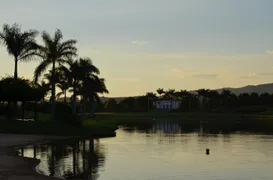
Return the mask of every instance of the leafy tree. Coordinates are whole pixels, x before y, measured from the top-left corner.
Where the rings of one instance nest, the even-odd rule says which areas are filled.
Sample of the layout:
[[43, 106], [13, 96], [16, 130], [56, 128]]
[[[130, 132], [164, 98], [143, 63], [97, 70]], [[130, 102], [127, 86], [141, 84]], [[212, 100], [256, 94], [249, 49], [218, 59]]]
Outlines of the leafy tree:
[[51, 90], [52, 116], [52, 120], [55, 120], [55, 109], [56, 105], [55, 101], [56, 91], [56, 75], [55, 77], [56, 70], [56, 66], [59, 65], [63, 64], [68, 63], [69, 59], [77, 55], [77, 48], [75, 47], [76, 41], [77, 40], [69, 40], [62, 42], [63, 36], [60, 30], [56, 30], [54, 36], [50, 36], [47, 32], [43, 32], [42, 34], [42, 38], [44, 45], [40, 46], [39, 48], [40, 52], [40, 56], [41, 56], [43, 60], [39, 66], [35, 69], [35, 81], [37, 82], [38, 79], [45, 70], [51, 65], [52, 65], [52, 73], [51, 86]]
[[239, 104], [242, 106], [246, 106], [251, 104], [250, 97], [251, 96], [247, 93], [243, 93], [238, 96]]
[[150, 107], [149, 108], [150, 104], [148, 101], [149, 100], [147, 96], [138, 96], [140, 97], [135, 98], [135, 109], [139, 111], [147, 111]]
[[207, 93], [208, 100], [208, 104], [210, 108], [212, 108], [219, 107], [220, 105], [220, 93], [219, 95], [218, 91], [214, 90], [209, 90]]
[[[0, 101], [21, 101], [22, 103], [22, 120], [24, 117], [24, 108], [25, 102], [30, 101], [40, 101], [45, 96], [46, 92], [47, 91], [40, 86], [38, 86], [33, 84], [29, 81], [25, 79], [19, 79], [21, 78], [16, 79], [9, 77], [5, 78], [3, 78], [0, 82]], [[14, 111], [11, 115], [15, 115]]]
[[250, 94], [250, 99], [251, 105], [259, 105], [260, 103], [260, 98], [258, 93], [254, 93], [254, 92]]
[[207, 107], [208, 99], [208, 94], [209, 90], [207, 89], [201, 89], [197, 90], [198, 95], [200, 100], [200, 102], [202, 106], [203, 107]]
[[108, 111], [116, 111], [118, 109], [118, 105], [115, 99], [112, 98], [110, 99], [107, 101], [106, 101], [105, 105], [105, 109]]
[[223, 89], [221, 93], [221, 97], [223, 101], [225, 107], [228, 108], [230, 99], [232, 95], [231, 91], [229, 90]]
[[157, 99], [157, 97], [155, 93], [151, 92], [147, 92], [146, 95], [146, 96], [148, 100], [147, 99], [148, 103], [148, 109], [150, 109], [154, 107], [154, 103]]
[[135, 105], [135, 98], [131, 97], [127, 97], [129, 98], [126, 98], [121, 101], [120, 101], [119, 105], [123, 111], [132, 111], [136, 108]]
[[264, 93], [260, 95], [260, 103], [264, 105], [268, 105], [267, 106], [271, 105], [271, 103], [272, 99], [270, 94], [268, 93]]

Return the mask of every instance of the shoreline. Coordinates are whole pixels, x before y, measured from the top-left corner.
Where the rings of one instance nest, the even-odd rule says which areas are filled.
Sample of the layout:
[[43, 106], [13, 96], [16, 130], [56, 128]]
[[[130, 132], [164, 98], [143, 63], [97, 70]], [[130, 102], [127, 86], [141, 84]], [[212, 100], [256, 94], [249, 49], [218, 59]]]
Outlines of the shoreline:
[[76, 138], [78, 137], [71, 137], [49, 136], [26, 135], [15, 134], [0, 134], [0, 179], [7, 180], [5, 179], [12, 180], [60, 180], [54, 177], [50, 177], [37, 173], [35, 169], [40, 162], [40, 160], [36, 159], [18, 156], [14, 149], [14, 148], [22, 146], [44, 143], [54, 140], [60, 140], [65, 139]]

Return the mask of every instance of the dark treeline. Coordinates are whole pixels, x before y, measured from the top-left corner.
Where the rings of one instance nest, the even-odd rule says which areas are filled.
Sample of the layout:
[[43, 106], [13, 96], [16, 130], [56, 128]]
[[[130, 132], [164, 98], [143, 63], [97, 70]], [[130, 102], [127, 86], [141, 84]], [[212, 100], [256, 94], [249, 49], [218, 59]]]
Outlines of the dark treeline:
[[[3, 78], [0, 82], [0, 100], [7, 109], [3, 110], [9, 117], [12, 116], [12, 119], [16, 119], [20, 114], [18, 108], [18, 101], [24, 110], [25, 104], [31, 103], [37, 105], [34, 109], [40, 111], [47, 107], [47, 112], [50, 110], [52, 121], [56, 120], [57, 113], [56, 109], [59, 103], [55, 103], [57, 98], [63, 97], [63, 105], [70, 109], [69, 113], [75, 117], [79, 112], [91, 115], [88, 117], [94, 117], [94, 104], [99, 101], [98, 93], [108, 93], [104, 79], [99, 77], [100, 73], [99, 69], [93, 64], [90, 58], [86, 57], [82, 58], [78, 56], [76, 45], [77, 41], [73, 39], [63, 40], [63, 34], [58, 28], [52, 36], [44, 30], [41, 34], [41, 44], [38, 44], [36, 40], [40, 32], [32, 29], [23, 31], [18, 24], [9, 25], [5, 24], [0, 34], [0, 42], [6, 49], [9, 55], [13, 56], [14, 64], [14, 76]], [[32, 80], [27, 80], [19, 77], [19, 62], [27, 62], [35, 60], [41, 63], [35, 69]], [[22, 111], [22, 119], [24, 116], [24, 111]]]
[[118, 103], [113, 99], [108, 100], [105, 104], [105, 110], [110, 111], [146, 111], [150, 109], [154, 109], [156, 101], [164, 100], [176, 100], [181, 102], [180, 107], [175, 111], [191, 111], [195, 110], [214, 111], [226, 111], [232, 109], [236, 109], [236, 111], [248, 112], [260, 112], [266, 109], [265, 107], [273, 106], [273, 94], [266, 93], [260, 94], [254, 92], [252, 93], [244, 93], [237, 95], [228, 90], [223, 90], [219, 92], [215, 90], [204, 89], [200, 89], [194, 92], [190, 92], [185, 90], [177, 91], [173, 89], [166, 90], [162, 89], [158, 89], [156, 93], [150, 92], [143, 96], [137, 97], [130, 97], [126, 98]]

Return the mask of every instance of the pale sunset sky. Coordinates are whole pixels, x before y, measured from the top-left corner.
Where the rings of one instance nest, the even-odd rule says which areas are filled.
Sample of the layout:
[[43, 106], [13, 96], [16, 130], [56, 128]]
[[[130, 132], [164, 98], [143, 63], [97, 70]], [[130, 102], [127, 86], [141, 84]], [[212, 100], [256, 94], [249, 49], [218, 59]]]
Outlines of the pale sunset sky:
[[[17, 23], [21, 25], [23, 30], [30, 29], [45, 30], [52, 34], [58, 28], [62, 30], [65, 39], [77, 39], [80, 57], [90, 57], [95, 65], [101, 70], [101, 77], [105, 78], [110, 94], [106, 95], [111, 97], [141, 95], [151, 91], [155, 92], [157, 88], [173, 88], [178, 90], [183, 89], [192, 90], [202, 88], [238, 87], [252, 84], [273, 83], [273, 0], [267, 0], [127, 0], [7, 0], [0, 0], [0, 25]], [[7, 53], [5, 47], [0, 46], [0, 76], [13, 75], [14, 61]], [[34, 70], [39, 61], [32, 61], [31, 63], [19, 63], [19, 75], [32, 79]]]

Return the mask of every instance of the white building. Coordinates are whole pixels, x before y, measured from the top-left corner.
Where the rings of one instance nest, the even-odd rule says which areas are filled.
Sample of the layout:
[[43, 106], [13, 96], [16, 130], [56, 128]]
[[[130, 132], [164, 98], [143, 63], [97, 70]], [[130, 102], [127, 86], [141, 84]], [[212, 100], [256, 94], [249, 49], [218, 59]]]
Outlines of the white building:
[[180, 107], [181, 101], [176, 100], [160, 99], [161, 100], [157, 100], [155, 103], [156, 108], [159, 109], [178, 109]]

